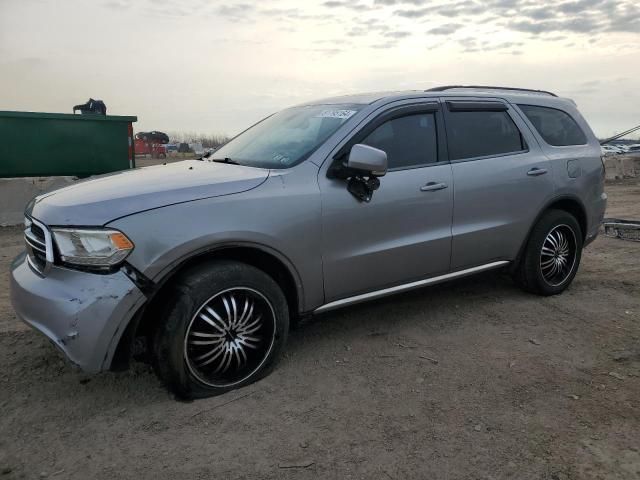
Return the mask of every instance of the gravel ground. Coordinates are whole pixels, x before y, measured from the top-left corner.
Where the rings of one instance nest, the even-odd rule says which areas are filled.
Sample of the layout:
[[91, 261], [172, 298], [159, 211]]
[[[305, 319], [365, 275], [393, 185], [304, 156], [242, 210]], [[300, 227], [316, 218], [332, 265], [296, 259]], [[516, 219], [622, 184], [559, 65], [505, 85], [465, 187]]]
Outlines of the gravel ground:
[[[570, 289], [558, 297], [540, 298], [520, 292], [503, 273], [491, 273], [315, 317], [292, 333], [285, 357], [271, 376], [252, 386], [211, 399], [179, 404], [167, 393], [147, 366], [138, 364], [129, 373], [86, 376], [66, 363], [41, 335], [23, 328], [16, 320], [7, 299], [7, 272], [10, 259], [22, 249], [19, 229], [0, 230], [0, 478], [119, 479], [231, 478], [498, 479], [640, 479], [640, 244], [600, 236], [585, 252], [581, 269]], [[611, 202], [608, 215], [640, 219], [640, 182], [628, 181], [607, 186]]]

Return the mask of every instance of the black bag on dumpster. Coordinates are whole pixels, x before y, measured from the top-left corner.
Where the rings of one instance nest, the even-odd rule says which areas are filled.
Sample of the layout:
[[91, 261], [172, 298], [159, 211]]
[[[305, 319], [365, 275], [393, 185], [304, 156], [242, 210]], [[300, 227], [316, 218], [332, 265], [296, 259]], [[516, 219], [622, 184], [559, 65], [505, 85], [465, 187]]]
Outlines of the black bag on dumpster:
[[73, 109], [73, 114], [79, 109], [81, 114], [97, 114], [106, 115], [106, 106], [102, 100], [95, 100], [91, 98], [84, 104], [76, 105]]
[[156, 131], [150, 131], [152, 132], [148, 132], [149, 137], [151, 138], [153, 142], [158, 143], [164, 144], [169, 143], [169, 139], [170, 140], [168, 135], [162, 132]]

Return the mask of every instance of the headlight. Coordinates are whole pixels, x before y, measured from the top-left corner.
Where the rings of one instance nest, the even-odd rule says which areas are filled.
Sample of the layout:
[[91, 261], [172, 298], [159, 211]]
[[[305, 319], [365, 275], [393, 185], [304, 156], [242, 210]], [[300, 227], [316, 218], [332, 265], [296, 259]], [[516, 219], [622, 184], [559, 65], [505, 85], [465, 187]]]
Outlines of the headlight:
[[97, 268], [108, 268], [116, 265], [124, 260], [134, 247], [133, 243], [120, 231], [107, 229], [87, 229], [53, 228], [53, 233], [62, 261], [69, 264]]

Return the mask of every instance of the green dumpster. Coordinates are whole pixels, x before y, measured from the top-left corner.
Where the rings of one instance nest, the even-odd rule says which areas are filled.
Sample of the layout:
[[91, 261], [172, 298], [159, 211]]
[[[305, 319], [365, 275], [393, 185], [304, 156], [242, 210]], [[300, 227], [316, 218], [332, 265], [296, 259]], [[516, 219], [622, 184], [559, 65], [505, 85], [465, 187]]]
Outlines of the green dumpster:
[[136, 116], [77, 115], [69, 114], [0, 111], [0, 178], [42, 176], [76, 176], [83, 177], [117, 171], [135, 167], [135, 160], [132, 123], [138, 120]]

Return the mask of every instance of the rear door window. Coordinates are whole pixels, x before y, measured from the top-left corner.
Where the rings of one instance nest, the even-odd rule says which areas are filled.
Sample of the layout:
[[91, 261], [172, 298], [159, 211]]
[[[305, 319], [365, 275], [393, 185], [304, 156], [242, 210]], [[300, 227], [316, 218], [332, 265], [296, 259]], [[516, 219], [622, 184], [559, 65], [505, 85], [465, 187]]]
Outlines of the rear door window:
[[385, 151], [387, 155], [389, 169], [409, 168], [421, 165], [437, 162], [438, 158], [436, 126], [435, 113], [425, 113], [423, 114], [414, 114], [392, 119], [381, 124], [360, 143]]
[[447, 113], [446, 124], [450, 160], [457, 160], [500, 155], [520, 152], [527, 149], [526, 144], [520, 132], [514, 122], [506, 111], [491, 111], [474, 110], [470, 111], [451, 111]]
[[585, 145], [588, 142], [586, 136], [574, 119], [567, 113], [561, 110], [553, 108], [529, 105], [517, 105], [523, 112], [546, 143], [553, 146]]

